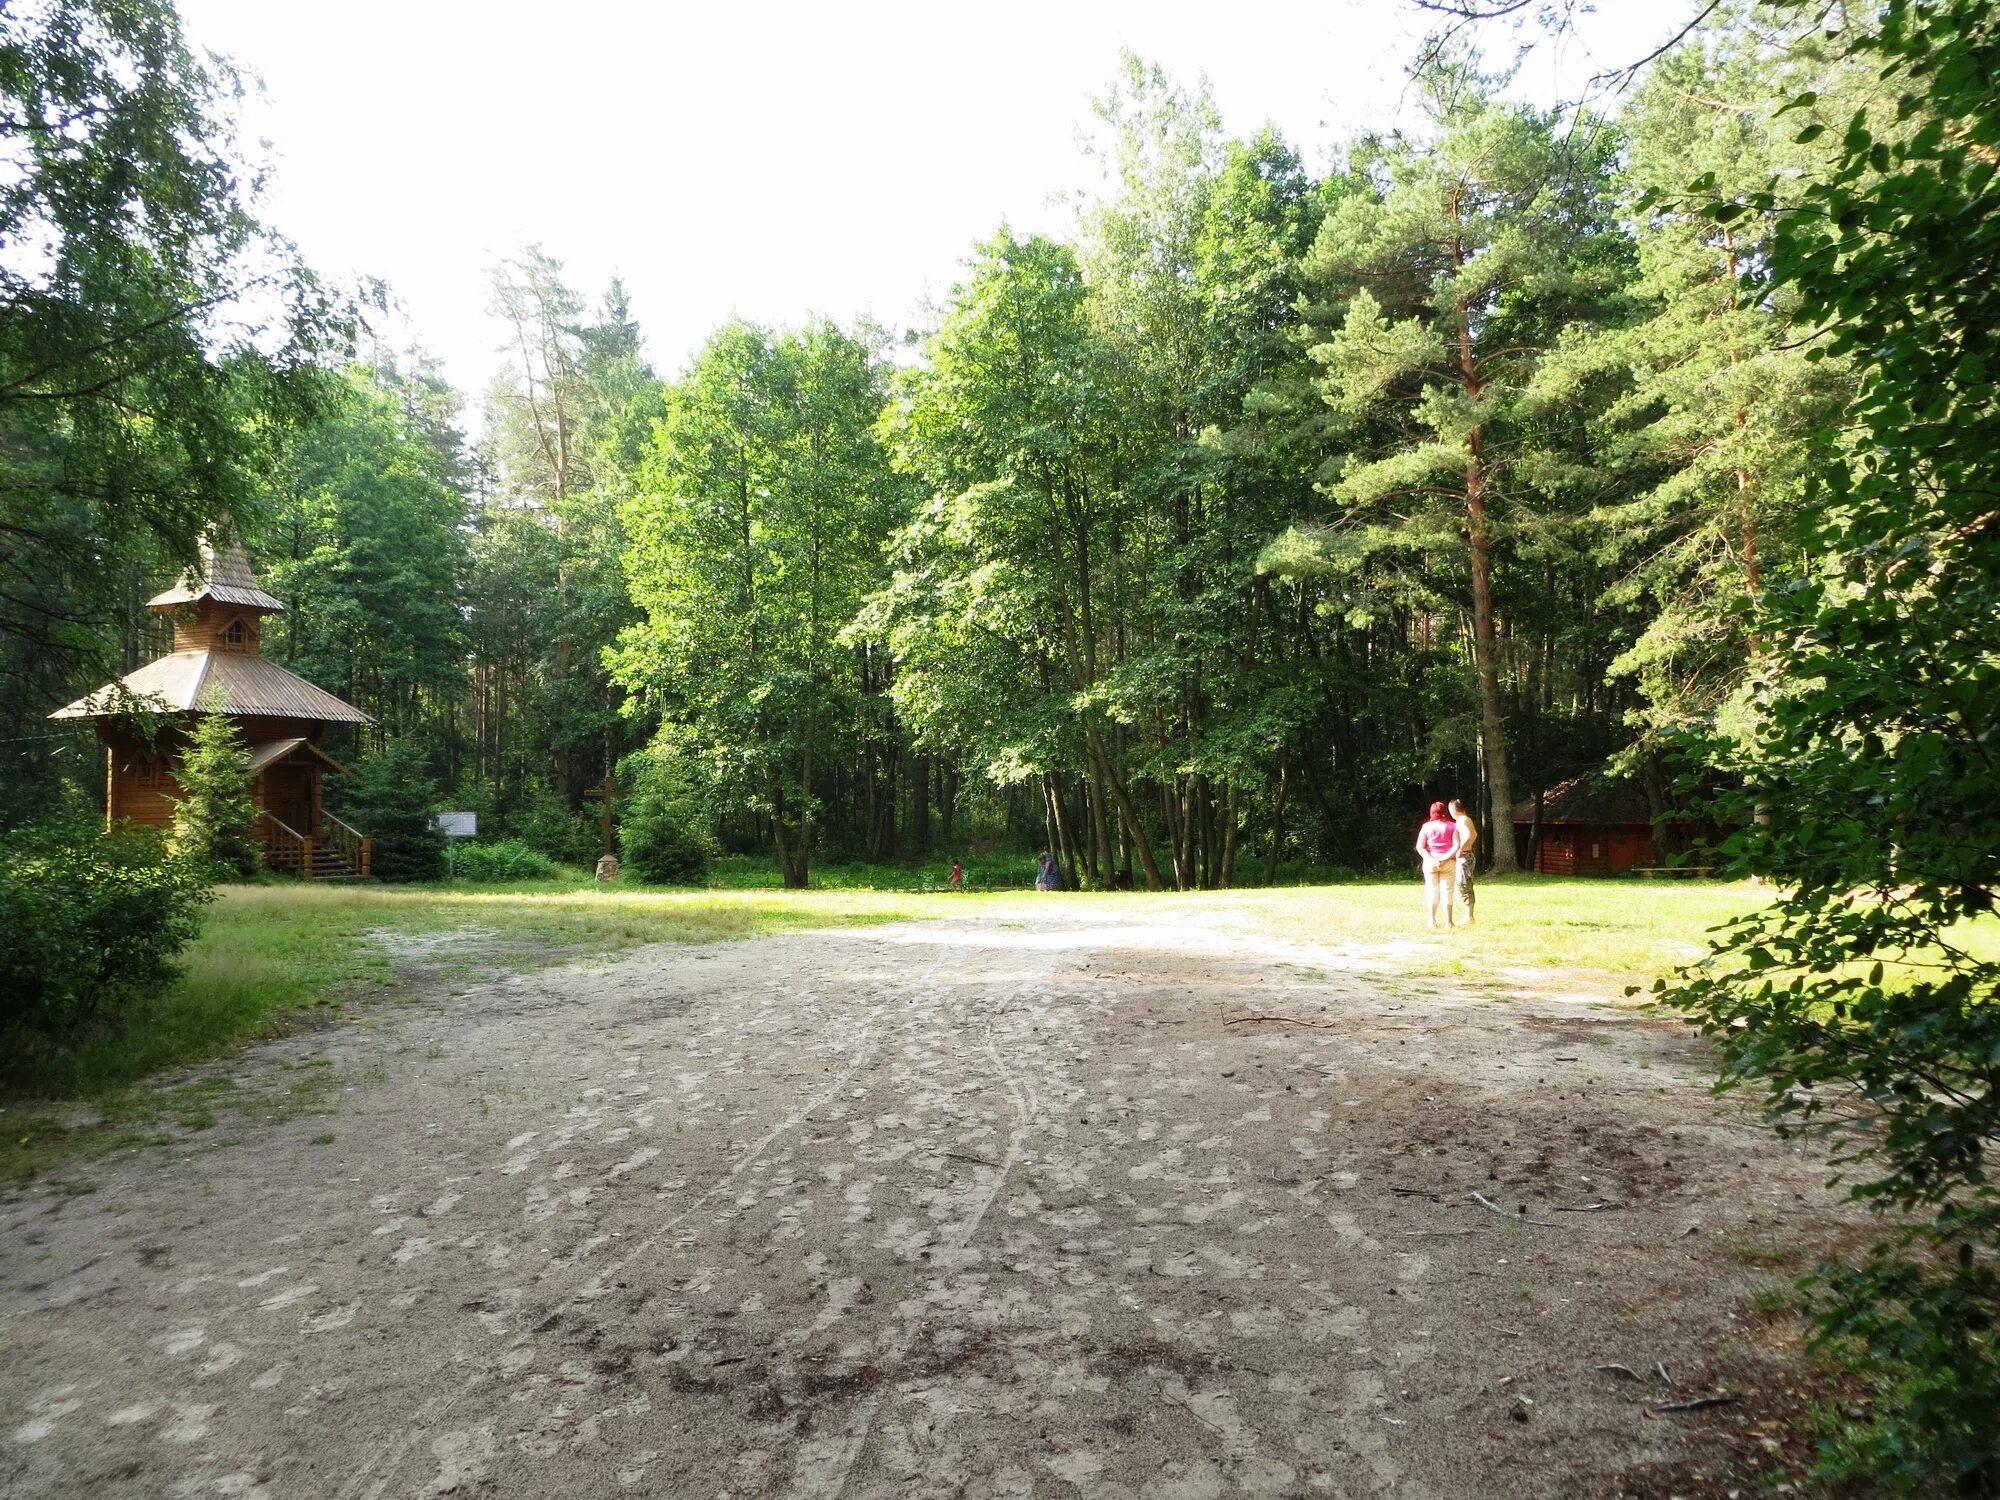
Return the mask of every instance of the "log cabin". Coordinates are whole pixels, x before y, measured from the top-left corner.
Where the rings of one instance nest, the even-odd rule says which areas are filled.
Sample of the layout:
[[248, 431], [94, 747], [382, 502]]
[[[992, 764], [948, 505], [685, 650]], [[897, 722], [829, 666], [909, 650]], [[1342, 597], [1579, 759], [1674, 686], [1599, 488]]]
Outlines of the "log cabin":
[[1607, 782], [1585, 773], [1546, 790], [1540, 797], [1539, 819], [1536, 798], [1525, 799], [1512, 812], [1519, 868], [1552, 875], [1614, 874], [1658, 865], [1654, 821], [1642, 789], [1630, 781]]
[[259, 586], [240, 542], [221, 547], [204, 541], [198, 563], [173, 587], [148, 600], [148, 609], [173, 617], [173, 651], [49, 715], [54, 719], [91, 718], [106, 748], [106, 826], [169, 827], [180, 791], [174, 772], [191, 726], [206, 712], [231, 717], [249, 754], [259, 834], [268, 866], [312, 879], [368, 876], [372, 841], [323, 809], [321, 784], [326, 773], [349, 774], [321, 745], [332, 725], [372, 723], [368, 715], [261, 655], [262, 621], [285, 606]]

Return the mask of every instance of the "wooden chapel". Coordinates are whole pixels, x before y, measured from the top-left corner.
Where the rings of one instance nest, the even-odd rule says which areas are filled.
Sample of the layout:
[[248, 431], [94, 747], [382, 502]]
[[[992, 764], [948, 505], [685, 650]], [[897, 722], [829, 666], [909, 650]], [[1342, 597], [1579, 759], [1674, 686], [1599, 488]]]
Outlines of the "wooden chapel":
[[[261, 621], [284, 610], [282, 602], [260, 589], [241, 544], [202, 543], [199, 562], [175, 586], [148, 600], [149, 609], [173, 616], [173, 651], [49, 715], [52, 719], [90, 718], [106, 746], [106, 824], [169, 826], [180, 790], [173, 774], [189, 731], [202, 714], [213, 711], [231, 717], [250, 756], [258, 829], [268, 866], [311, 878], [369, 875], [371, 840], [323, 810], [321, 792], [325, 773], [350, 774], [320, 746], [331, 725], [372, 722], [368, 715], [261, 655]], [[168, 723], [150, 742], [134, 726], [136, 714], [160, 714]]]

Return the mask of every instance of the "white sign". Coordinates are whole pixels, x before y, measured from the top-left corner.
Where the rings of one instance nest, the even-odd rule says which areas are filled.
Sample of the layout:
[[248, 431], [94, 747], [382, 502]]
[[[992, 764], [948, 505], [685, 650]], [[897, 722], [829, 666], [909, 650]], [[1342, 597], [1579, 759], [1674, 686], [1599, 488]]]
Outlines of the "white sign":
[[473, 811], [455, 811], [435, 814], [434, 826], [446, 836], [452, 838], [473, 838], [477, 836], [477, 813]]

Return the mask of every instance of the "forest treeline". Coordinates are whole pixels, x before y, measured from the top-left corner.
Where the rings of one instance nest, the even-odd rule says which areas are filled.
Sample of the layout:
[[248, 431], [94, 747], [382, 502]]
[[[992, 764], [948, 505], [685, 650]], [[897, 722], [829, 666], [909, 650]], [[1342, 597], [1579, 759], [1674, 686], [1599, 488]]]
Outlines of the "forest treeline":
[[[1711, 197], [1798, 178], [1828, 146], [1800, 143], [1801, 126], [1887, 106], [1816, 31], [1730, 10], [1654, 63], [1617, 113], [1524, 107], [1453, 52], [1421, 73], [1422, 129], [1357, 139], [1320, 175], [1272, 128], [1232, 139], [1207, 96], [1129, 58], [1097, 108], [1104, 186], [1067, 241], [1000, 230], [975, 248], [931, 328], [898, 340], [870, 326], [721, 327], [678, 373], [651, 369], [623, 287], [587, 297], [537, 248], [492, 274], [492, 308], [509, 363], [474, 411], [421, 354], [390, 355], [368, 336], [369, 309], [340, 303], [292, 266], [288, 350], [253, 340], [202, 367], [201, 430], [142, 428], [131, 388], [172, 399], [172, 362], [124, 378], [118, 403], [0, 391], [30, 461], [9, 460], [10, 547], [1, 810], [13, 821], [96, 772], [88, 730], [35, 729], [42, 713], [161, 650], [163, 625], [141, 608], [210, 520], [237, 527], [286, 610], [265, 649], [376, 719], [343, 756], [397, 747], [446, 802], [569, 859], [594, 848], [587, 791], [642, 750], [718, 847], [769, 853], [796, 884], [820, 857], [885, 859], [978, 841], [1053, 847], [1083, 885], [1206, 887], [1276, 877], [1281, 865], [1370, 867], [1401, 854], [1412, 811], [1450, 791], [1504, 829], [1513, 804], [1572, 774], [1615, 765], [1667, 810], [1660, 734], [1725, 712], [1756, 650], [1736, 605], [1796, 572], [1795, 525], [1813, 444], [1851, 384], [1757, 280], [1776, 212], [1723, 224], [1701, 211]], [[98, 422], [137, 473], [43, 477]], [[200, 283], [160, 290], [194, 303], [237, 288]], [[1820, 102], [1779, 120], [1776, 107], [1809, 88]], [[218, 282], [247, 274], [234, 254], [207, 268]], [[263, 232], [231, 205], [241, 245]]]

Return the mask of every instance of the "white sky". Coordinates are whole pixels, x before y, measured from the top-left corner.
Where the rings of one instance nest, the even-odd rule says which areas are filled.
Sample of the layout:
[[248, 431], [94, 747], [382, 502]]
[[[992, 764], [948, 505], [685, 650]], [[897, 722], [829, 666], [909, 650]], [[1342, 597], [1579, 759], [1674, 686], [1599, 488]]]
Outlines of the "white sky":
[[[1206, 73], [1231, 134], [1274, 120], [1312, 164], [1358, 128], [1396, 124], [1405, 93], [1402, 69], [1424, 20], [1406, 0], [1119, 0], [1019, 0], [975, 7], [951, 0], [819, 3], [551, 0], [180, 0], [192, 41], [228, 55], [267, 86], [245, 123], [276, 152], [266, 217], [332, 277], [379, 276], [390, 282], [418, 339], [475, 400], [499, 363], [500, 331], [487, 314], [489, 268], [524, 244], [540, 242], [593, 302], [614, 270], [625, 276], [652, 360], [671, 375], [714, 326], [734, 313], [771, 323], [866, 314], [899, 328], [948, 291], [971, 244], [1007, 219], [1020, 229], [1063, 230], [1069, 219], [1050, 196], [1096, 183], [1078, 139], [1127, 46], [1187, 85]], [[1518, 91], [1543, 100], [1577, 95], [1597, 68], [1635, 60], [1677, 30], [1688, 0], [1610, 0], [1559, 47], [1536, 52], [1518, 79]]]

